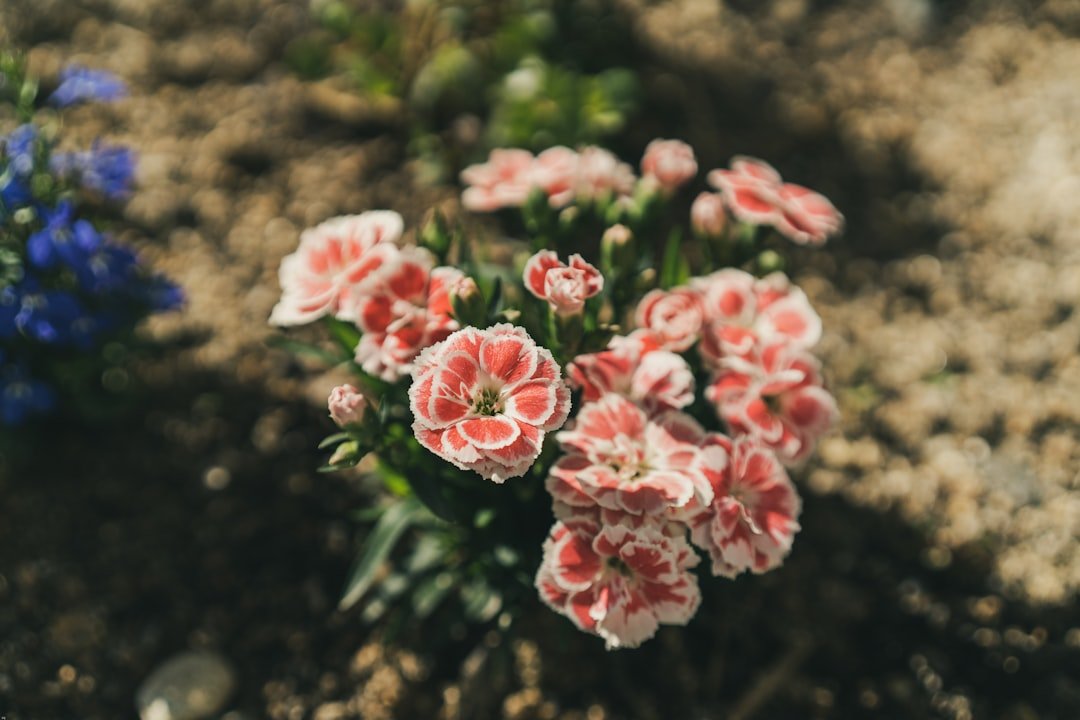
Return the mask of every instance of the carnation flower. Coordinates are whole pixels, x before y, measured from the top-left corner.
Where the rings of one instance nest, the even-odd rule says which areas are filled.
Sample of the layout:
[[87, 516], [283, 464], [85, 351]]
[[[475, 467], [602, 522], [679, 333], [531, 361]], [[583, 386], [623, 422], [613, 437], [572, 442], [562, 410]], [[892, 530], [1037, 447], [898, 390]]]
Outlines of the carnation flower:
[[843, 227], [844, 218], [827, 198], [802, 186], [783, 182], [776, 170], [761, 160], [741, 156], [732, 159], [732, 170], [714, 170], [708, 174], [708, 182], [720, 190], [736, 218], [744, 222], [775, 227], [782, 234], [798, 244], [822, 245], [830, 236], [837, 234]]
[[635, 312], [635, 321], [639, 328], [648, 328], [663, 338], [665, 349], [681, 352], [693, 345], [698, 339], [704, 318], [702, 304], [698, 293], [688, 288], [683, 287], [665, 291], [657, 289], [649, 292], [640, 301]]
[[559, 432], [556, 437], [566, 454], [552, 467], [545, 486], [556, 501], [577, 507], [588, 507], [593, 505], [637, 515], [659, 515], [687, 506], [693, 499], [705, 505], [712, 500], [712, 490], [699, 468], [700, 458], [699, 446], [706, 433], [692, 417], [673, 410], [649, 417], [643, 409], [625, 397], [610, 392], [595, 402], [586, 403], [579, 411], [571, 430]]
[[577, 152], [564, 146], [556, 146], [539, 153], [533, 167], [533, 179], [537, 186], [541, 188], [548, 197], [549, 203], [554, 209], [564, 207], [574, 201], [580, 162], [580, 157]]
[[328, 408], [330, 416], [339, 427], [343, 428], [347, 426], [359, 423], [363, 418], [367, 404], [367, 400], [356, 388], [349, 384], [334, 387], [328, 398]]
[[524, 272], [525, 287], [535, 296], [548, 302], [559, 316], [577, 315], [583, 311], [585, 301], [599, 293], [603, 288], [604, 278], [596, 268], [584, 260], [581, 255], [575, 254], [570, 256], [568, 265], [561, 262], [554, 251], [542, 250], [533, 255], [527, 263]]
[[472, 165], [464, 169], [461, 174], [461, 181], [468, 185], [462, 196], [462, 203], [466, 209], [476, 212], [489, 212], [508, 207], [519, 207], [523, 205], [534, 186], [533, 177], [533, 155], [529, 151], [518, 149], [492, 149], [486, 163]]
[[828, 430], [838, 413], [834, 398], [823, 388], [817, 360], [802, 348], [783, 342], [774, 342], [740, 358], [728, 358], [710, 386], [706, 390], [706, 397], [716, 405], [719, 415], [735, 434], [752, 436], [775, 453], [787, 465], [798, 464], [812, 452], [818, 438]]
[[616, 524], [605, 524], [585, 518], [556, 522], [544, 544], [544, 556], [536, 578], [536, 585], [542, 600], [555, 611], [566, 616], [579, 628], [602, 637], [608, 649], [635, 647], [654, 636], [660, 624], [686, 625], [695, 613], [700, 603], [700, 593], [696, 578], [690, 570], [699, 560], [682, 535], [667, 534], [661, 524], [627, 518]]
[[722, 235], [727, 224], [727, 217], [722, 195], [717, 193], [701, 192], [691, 205], [691, 225], [695, 233], [706, 238], [718, 238]]
[[409, 394], [414, 433], [423, 446], [461, 469], [472, 470], [497, 483], [524, 474], [540, 454], [545, 433], [557, 429], [564, 423], [570, 408], [570, 391], [562, 381], [559, 367], [548, 350], [537, 345], [524, 329], [507, 324], [499, 324], [485, 330], [469, 327], [455, 332], [444, 341], [424, 350], [415, 363]]
[[689, 517], [692, 541], [710, 554], [713, 574], [731, 578], [747, 570], [759, 574], [779, 566], [790, 551], [795, 533], [800, 529], [797, 520], [802, 506], [797, 492], [787, 473], [773, 453], [747, 435], [733, 440], [714, 433], [707, 440], [704, 448], [705, 472], [714, 490], [713, 503]]
[[350, 291], [371, 273], [396, 255], [396, 243], [402, 234], [403, 220], [398, 213], [390, 211], [370, 211], [357, 215], [334, 218], [302, 233], [299, 248], [283, 259], [279, 273], [283, 293], [270, 318], [272, 324], [287, 326], [306, 324], [326, 315], [335, 315], [348, 303]]
[[407, 247], [388, 254], [388, 261], [370, 274], [364, 284], [353, 289], [347, 308], [343, 310], [342, 316], [354, 320], [363, 332], [355, 354], [356, 361], [366, 372], [392, 382], [412, 372], [412, 362], [421, 350], [445, 339], [461, 326], [452, 314], [450, 291], [466, 277], [457, 268], [441, 267], [432, 269], [433, 257], [423, 248]]
[[741, 270], [728, 268], [694, 280], [690, 285], [700, 295], [705, 321], [699, 350], [707, 363], [716, 368], [726, 356], [740, 356], [749, 353], [758, 342], [782, 341], [803, 348], [813, 347], [820, 339], [822, 328], [821, 321], [803, 291], [791, 283], [783, 273], [773, 273], [760, 280]]
[[694, 379], [692, 371], [684, 358], [676, 353], [657, 349], [657, 340], [648, 330], [639, 330], [626, 337], [618, 337], [609, 342], [609, 349], [596, 353], [579, 355], [567, 366], [567, 376], [571, 386], [582, 390], [582, 396], [585, 401], [596, 401], [609, 392], [620, 394], [640, 404], [651, 412], [680, 409], [692, 403], [694, 396]]
[[578, 174], [574, 193], [577, 199], [594, 200], [609, 199], [633, 193], [636, 178], [631, 167], [627, 164], [622, 162], [608, 150], [594, 146], [583, 147], [579, 157]]
[[691, 146], [679, 140], [671, 140], [655, 139], [647, 146], [641, 162], [642, 175], [667, 193], [673, 192], [697, 175], [698, 166]]

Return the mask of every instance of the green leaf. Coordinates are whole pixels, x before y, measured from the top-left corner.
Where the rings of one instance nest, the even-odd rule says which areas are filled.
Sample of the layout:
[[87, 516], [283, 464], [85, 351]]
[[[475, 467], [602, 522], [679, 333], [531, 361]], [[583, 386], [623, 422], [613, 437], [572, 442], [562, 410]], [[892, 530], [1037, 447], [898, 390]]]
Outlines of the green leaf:
[[474, 622], [486, 622], [495, 616], [502, 607], [502, 596], [483, 579], [477, 579], [461, 587], [460, 592], [464, 613], [467, 619]]
[[520, 562], [520, 554], [509, 545], [495, 545], [493, 552], [493, 557], [498, 564], [504, 567], [512, 567]]
[[364, 457], [358, 454], [346, 460], [336, 463], [331, 463], [321, 466], [316, 469], [316, 472], [323, 473], [327, 473], [336, 472], [340, 470], [355, 467], [359, 462]]
[[493, 281], [492, 289], [488, 306], [488, 317], [495, 317], [503, 308], [503, 283], [501, 277], [496, 276]]
[[385, 511], [365, 541], [362, 549], [349, 573], [349, 577], [338, 607], [342, 610], [346, 610], [356, 604], [370, 588], [377, 572], [409, 525], [415, 521], [422, 510], [421, 504], [415, 498], [409, 498], [393, 505]]
[[413, 609], [416, 617], [420, 619], [426, 618], [446, 596], [454, 586], [456, 579], [452, 572], [447, 571], [439, 573], [417, 587], [412, 596]]
[[414, 471], [409, 474], [406, 479], [415, 494], [432, 513], [439, 518], [454, 523], [456, 519], [452, 508], [442, 493], [444, 486], [439, 477], [433, 473]]
[[350, 438], [349, 433], [341, 432], [329, 436], [323, 439], [316, 448], [321, 450], [344, 441]]
[[474, 528], [482, 529], [488, 526], [495, 517], [495, 510], [491, 508], [483, 508], [475, 514], [473, 521]]
[[689, 277], [690, 271], [688, 262], [682, 251], [682, 242], [681, 229], [677, 227], [672, 230], [667, 242], [661, 267], [660, 280], [660, 288], [667, 289], [683, 284]]
[[374, 522], [386, 511], [380, 507], [368, 507], [366, 508], [360, 508], [350, 511], [349, 516], [354, 522], [366, 524]]
[[446, 549], [438, 537], [432, 534], [423, 534], [418, 540], [412, 552], [405, 563], [405, 570], [411, 576], [416, 576], [433, 568], [437, 565], [445, 562]]
[[352, 356], [361, 338], [361, 332], [354, 324], [332, 317], [326, 317], [325, 321], [331, 335], [342, 349], [343, 353], [347, 356]]
[[410, 495], [410, 486], [408, 481], [404, 476], [391, 466], [380, 459], [377, 466], [377, 472], [385, 487], [390, 493], [400, 497], [406, 497]]

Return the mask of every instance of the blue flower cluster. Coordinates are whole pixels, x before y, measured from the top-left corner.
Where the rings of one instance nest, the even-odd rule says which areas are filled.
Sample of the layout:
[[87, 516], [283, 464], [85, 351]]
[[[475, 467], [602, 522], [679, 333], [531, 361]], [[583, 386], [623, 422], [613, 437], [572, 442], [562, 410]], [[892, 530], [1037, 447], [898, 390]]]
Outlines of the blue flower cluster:
[[[51, 146], [33, 123], [25, 123], [0, 138], [0, 424], [19, 424], [32, 415], [50, 411], [57, 402], [57, 391], [40, 370], [65, 354], [88, 354], [126, 331], [147, 314], [176, 308], [184, 301], [180, 289], [162, 277], [147, 272], [132, 251], [116, 243], [80, 212], [79, 200], [87, 193], [108, 199], [124, 198], [130, 191], [135, 167], [135, 154], [127, 148], [96, 143], [86, 152], [51, 153]], [[60, 107], [91, 99], [112, 99], [125, 93], [123, 84], [110, 75], [78, 68], [63, 73], [60, 86], [48, 101]]]
[[127, 96], [127, 89], [123, 82], [113, 75], [105, 71], [95, 70], [76, 65], [71, 65], [62, 70], [59, 77], [60, 83], [49, 99], [50, 104], [62, 108], [89, 101], [111, 101]]

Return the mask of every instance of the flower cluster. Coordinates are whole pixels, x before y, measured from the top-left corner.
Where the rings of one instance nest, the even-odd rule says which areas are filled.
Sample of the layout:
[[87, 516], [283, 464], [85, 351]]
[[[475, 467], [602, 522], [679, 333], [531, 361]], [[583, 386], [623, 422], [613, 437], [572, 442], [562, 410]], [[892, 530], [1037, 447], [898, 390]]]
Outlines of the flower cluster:
[[[727, 578], [772, 570], [783, 562], [799, 529], [800, 499], [788, 472], [806, 459], [838, 413], [812, 352], [823, 328], [806, 295], [780, 271], [767, 270], [757, 226], [768, 225], [797, 243], [818, 242], [841, 228], [842, 218], [822, 196], [783, 182], [766, 164], [737, 157], [731, 170], [713, 170], [706, 175], [722, 192], [699, 194], [689, 217], [702, 272], [691, 278], [678, 228], [662, 243], [647, 242], [678, 190], [699, 174], [693, 149], [678, 140], [656, 140], [645, 149], [640, 176], [603, 148], [552, 148], [537, 155], [518, 149], [493, 150], [485, 163], [465, 168], [462, 204], [475, 211], [520, 208], [533, 251], [519, 255], [519, 281], [508, 287], [505, 271], [494, 280], [462, 241], [454, 265], [441, 265], [452, 242], [441, 223], [416, 234], [436, 252], [404, 242], [402, 218], [385, 210], [332, 220], [302, 234], [299, 249], [281, 263], [282, 297], [270, 320], [285, 326], [327, 316], [345, 342], [365, 389], [342, 385], [329, 396], [330, 415], [341, 429], [332, 465], [352, 465], [367, 452], [376, 452], [435, 514], [470, 528], [474, 536], [447, 564], [485, 547], [515, 547], [515, 557], [528, 555], [530, 541], [519, 530], [538, 515], [556, 518], [532, 570], [541, 601], [611, 647], [635, 647], [653, 636], [661, 625], [686, 625], [702, 602], [695, 568], [704, 554], [713, 575]], [[496, 496], [470, 473], [504, 486]], [[414, 444], [395, 440], [407, 427]], [[600, 250], [594, 262], [586, 259], [589, 247]]]
[[282, 261], [279, 275], [283, 293], [269, 320], [280, 327], [305, 324], [326, 316], [354, 323], [364, 333], [354, 350], [356, 362], [369, 374], [392, 382], [409, 374], [419, 351], [446, 338], [460, 326], [451, 314], [450, 292], [465, 276], [452, 267], [434, 267], [435, 257], [424, 248], [400, 244], [404, 225], [400, 215], [391, 211], [369, 211], [362, 214], [331, 219], [302, 234], [299, 249]]
[[[537, 155], [518, 149], [498, 149], [492, 150], [486, 163], [469, 166], [461, 174], [462, 181], [468, 185], [462, 196], [462, 205], [476, 213], [523, 206], [533, 192], [541, 192], [552, 208], [562, 208], [577, 202], [619, 201], [632, 195], [639, 180], [632, 168], [606, 149], [590, 145], [577, 151], [560, 145], [543, 151]], [[696, 175], [697, 168], [692, 149], [683, 142], [675, 140], [658, 140], [651, 143], [641, 163], [642, 177], [650, 187], [672, 193]]]
[[[0, 416], [5, 424], [19, 424], [31, 415], [50, 411], [58, 398], [51, 379], [41, 374], [51, 361], [92, 354], [107, 341], [118, 338], [146, 314], [175, 308], [182, 300], [179, 289], [163, 278], [147, 272], [131, 250], [115, 242], [88, 216], [82, 201], [92, 196], [120, 200], [132, 187], [135, 159], [130, 149], [97, 143], [87, 152], [53, 153], [54, 140], [28, 120], [0, 137], [0, 398]], [[124, 85], [111, 74], [71, 68], [62, 73], [60, 85], [48, 101], [60, 107], [91, 100], [113, 99], [124, 94]], [[25, 85], [9, 59], [4, 58], [5, 82]]]

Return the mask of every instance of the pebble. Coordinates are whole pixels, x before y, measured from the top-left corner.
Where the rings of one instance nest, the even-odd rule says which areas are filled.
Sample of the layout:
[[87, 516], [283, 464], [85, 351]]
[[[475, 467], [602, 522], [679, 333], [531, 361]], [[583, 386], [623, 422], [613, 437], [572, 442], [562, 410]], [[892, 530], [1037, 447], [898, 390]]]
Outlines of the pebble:
[[186, 652], [174, 656], [157, 667], [136, 691], [136, 705], [142, 720], [199, 720], [213, 716], [223, 708], [235, 686], [235, 673], [227, 661], [218, 654], [207, 652]]

